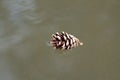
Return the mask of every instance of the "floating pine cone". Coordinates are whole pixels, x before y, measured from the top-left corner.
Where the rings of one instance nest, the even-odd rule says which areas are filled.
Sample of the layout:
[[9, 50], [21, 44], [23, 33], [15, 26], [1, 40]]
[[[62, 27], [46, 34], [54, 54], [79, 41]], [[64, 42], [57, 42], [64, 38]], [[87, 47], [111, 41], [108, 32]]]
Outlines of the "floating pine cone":
[[72, 35], [62, 31], [61, 33], [56, 32], [55, 34], [52, 34], [52, 38], [50, 42], [50, 43], [53, 47], [55, 49], [66, 50], [76, 47], [80, 45], [83, 45], [83, 43], [79, 41], [79, 39]]

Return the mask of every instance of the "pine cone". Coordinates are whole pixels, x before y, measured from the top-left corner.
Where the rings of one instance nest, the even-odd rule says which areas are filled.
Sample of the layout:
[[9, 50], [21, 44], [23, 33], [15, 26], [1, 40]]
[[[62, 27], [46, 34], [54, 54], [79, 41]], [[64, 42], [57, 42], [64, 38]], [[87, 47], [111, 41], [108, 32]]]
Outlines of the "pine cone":
[[55, 34], [52, 34], [52, 38], [50, 42], [50, 44], [54, 47], [52, 48], [63, 50], [67, 50], [78, 46], [79, 45], [83, 45], [83, 43], [79, 41], [79, 39], [74, 36], [63, 31], [60, 33], [56, 32]]

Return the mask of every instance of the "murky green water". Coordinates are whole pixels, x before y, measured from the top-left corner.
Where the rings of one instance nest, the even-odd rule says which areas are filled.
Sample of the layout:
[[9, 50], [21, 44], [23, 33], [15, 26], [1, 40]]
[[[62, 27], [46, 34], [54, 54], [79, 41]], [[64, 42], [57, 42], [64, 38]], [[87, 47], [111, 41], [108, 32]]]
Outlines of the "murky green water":
[[[0, 0], [0, 80], [120, 80], [120, 48], [119, 44], [120, 38], [119, 33], [120, 35], [120, 1], [118, 0]], [[52, 33], [57, 31], [65, 31], [72, 34], [76, 35], [84, 43], [84, 47], [78, 47], [72, 50], [66, 52], [58, 51], [53, 50], [49, 45], [48, 47], [48, 42]], [[67, 52], [67, 55], [62, 54]]]

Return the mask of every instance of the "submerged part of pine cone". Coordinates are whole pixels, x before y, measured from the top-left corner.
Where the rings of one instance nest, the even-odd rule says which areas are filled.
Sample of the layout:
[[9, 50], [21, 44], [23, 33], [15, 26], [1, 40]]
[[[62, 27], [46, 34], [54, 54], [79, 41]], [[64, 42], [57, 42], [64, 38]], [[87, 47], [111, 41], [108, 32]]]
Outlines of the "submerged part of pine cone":
[[52, 38], [50, 42], [50, 43], [53, 47], [55, 49], [66, 50], [76, 47], [80, 45], [81, 45], [82, 47], [83, 43], [79, 41], [79, 39], [74, 36], [63, 31], [60, 33], [56, 32], [55, 34], [52, 34]]

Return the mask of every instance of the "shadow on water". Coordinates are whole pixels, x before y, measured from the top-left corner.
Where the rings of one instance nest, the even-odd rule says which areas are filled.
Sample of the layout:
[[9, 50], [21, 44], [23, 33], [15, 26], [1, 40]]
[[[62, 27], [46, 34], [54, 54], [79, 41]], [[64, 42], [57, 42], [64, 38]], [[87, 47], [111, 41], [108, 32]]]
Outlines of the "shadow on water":
[[[0, 42], [0, 80], [81, 80], [79, 79], [86, 80], [119, 80], [120, 70], [119, 71], [120, 63], [119, 65], [120, 57], [119, 43], [120, 39], [119, 37], [120, 15], [120, 2], [117, 0], [103, 1], [105, 0], [91, 0], [93, 1], [85, 0], [74, 0], [76, 1], [65, 0], [58, 1], [52, 0], [53, 1], [46, 0], [1, 0], [0, 3]], [[69, 51], [65, 51], [65, 52], [57, 50], [52, 49], [47, 43], [50, 39], [52, 33], [57, 31], [65, 31], [69, 33], [74, 34], [82, 40], [86, 44], [82, 47], [78, 47]]]

